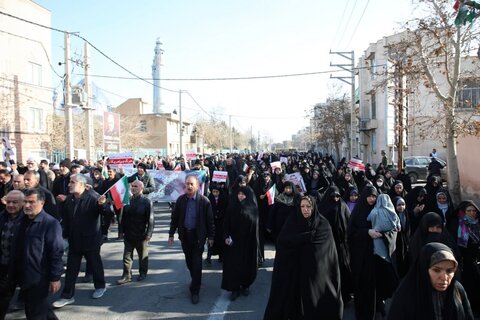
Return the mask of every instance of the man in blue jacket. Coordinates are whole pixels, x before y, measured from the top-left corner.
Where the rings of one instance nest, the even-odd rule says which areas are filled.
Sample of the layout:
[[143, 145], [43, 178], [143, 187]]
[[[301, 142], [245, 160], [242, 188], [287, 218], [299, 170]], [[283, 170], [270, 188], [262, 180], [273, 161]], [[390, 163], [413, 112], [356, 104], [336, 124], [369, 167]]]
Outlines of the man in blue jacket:
[[20, 229], [16, 264], [18, 267], [20, 285], [24, 293], [25, 307], [25, 311], [27, 319], [57, 319], [48, 302], [48, 298], [49, 292], [53, 294], [57, 292], [61, 287], [60, 280], [63, 270], [63, 247], [62, 230], [59, 221], [44, 211], [43, 206], [45, 202], [45, 195], [40, 189], [29, 189], [25, 192], [24, 205], [24, 217]]

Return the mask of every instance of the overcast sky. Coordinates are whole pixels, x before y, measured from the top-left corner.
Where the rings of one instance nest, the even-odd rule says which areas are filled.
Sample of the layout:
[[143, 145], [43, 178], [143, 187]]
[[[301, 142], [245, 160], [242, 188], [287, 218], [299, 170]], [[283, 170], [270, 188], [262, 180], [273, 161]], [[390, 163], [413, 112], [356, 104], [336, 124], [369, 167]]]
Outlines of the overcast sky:
[[[80, 2], [52, 0], [36, 0], [39, 4], [52, 12], [52, 27], [73, 32], [77, 32], [121, 65], [141, 77], [150, 78], [156, 38], [160, 37], [164, 49], [161, 86], [172, 91], [187, 90], [195, 101], [187, 95], [182, 95], [182, 111], [189, 120], [212, 116], [228, 121], [228, 115], [233, 115], [231, 124], [243, 132], [253, 130], [254, 134], [269, 135], [275, 141], [287, 140], [307, 123], [305, 116], [315, 103], [324, 102], [328, 94], [328, 86], [339, 81], [330, 79], [330, 63], [349, 63], [337, 56], [329, 55], [329, 51], [354, 51], [357, 61], [369, 44], [399, 29], [399, 23], [406, 20], [411, 11], [411, 0], [306, 0], [298, 1], [276, 0], [245, 0], [241, 1], [219, 0], [159, 0], [141, 1], [85, 0]], [[92, 77], [93, 82], [107, 93], [113, 107], [130, 98], [140, 97], [148, 102], [152, 101], [153, 87], [142, 80]], [[92, 48], [91, 53], [91, 75], [131, 77]], [[55, 65], [63, 59], [63, 33], [52, 32], [52, 59]], [[170, 112], [179, 106], [178, 93], [162, 89], [163, 112]], [[275, 78], [240, 80], [199, 80], [181, 81], [173, 79], [208, 79], [301, 74], [323, 72], [318, 74]], [[82, 58], [83, 42], [72, 36], [71, 51], [74, 57]], [[60, 79], [54, 76], [53, 86], [60, 85]], [[82, 74], [82, 67], [74, 67], [74, 73]], [[56, 67], [58, 73], [63, 74], [63, 67]], [[80, 80], [82, 76], [74, 76], [73, 82]]]

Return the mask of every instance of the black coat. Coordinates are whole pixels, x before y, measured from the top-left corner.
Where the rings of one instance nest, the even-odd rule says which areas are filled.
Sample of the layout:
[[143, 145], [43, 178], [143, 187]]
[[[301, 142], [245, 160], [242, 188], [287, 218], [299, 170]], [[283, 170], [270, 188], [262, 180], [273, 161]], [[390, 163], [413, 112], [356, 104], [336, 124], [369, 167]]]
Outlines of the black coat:
[[[70, 249], [80, 252], [93, 250], [97, 248], [102, 244], [101, 221], [101, 215], [105, 213], [106, 207], [98, 204], [99, 194], [92, 190], [90, 191], [85, 190], [78, 199], [72, 194], [68, 195], [65, 201], [62, 203], [64, 216], [63, 219], [64, 229], [63, 233], [64, 237], [68, 239]], [[76, 211], [75, 209], [76, 203], [78, 203]]]
[[348, 230], [348, 241], [350, 252], [350, 264], [352, 272], [353, 285], [355, 298], [355, 311], [357, 319], [372, 319], [376, 312], [376, 293], [375, 282], [376, 284], [375, 264], [373, 250], [373, 240], [367, 232], [372, 228], [371, 222], [367, 221], [367, 217], [375, 205], [367, 204], [367, 197], [371, 195], [378, 195], [377, 190], [372, 186], [366, 186], [362, 192], [356, 205], [351, 215]]
[[22, 288], [28, 288], [32, 286], [43, 285], [48, 285], [48, 282], [59, 281], [64, 270], [62, 258], [64, 247], [60, 222], [42, 210], [32, 221], [24, 214], [19, 236], [20, 238], [17, 248], [17, 265], [19, 274], [19, 278]]
[[320, 213], [329, 221], [332, 231], [337, 251], [340, 271], [341, 275], [342, 294], [344, 298], [348, 298], [352, 292], [352, 283], [350, 261], [350, 255], [347, 237], [347, 231], [350, 218], [350, 212], [344, 201], [340, 198], [336, 202], [333, 196], [335, 193], [339, 193], [341, 191], [335, 186], [330, 186], [327, 190], [323, 198], [320, 202], [318, 206]]
[[149, 239], [152, 235], [154, 227], [154, 213], [152, 201], [141, 194], [140, 196], [130, 198], [130, 204], [123, 207], [122, 224], [122, 228], [126, 241], [136, 242], [146, 240], [147, 236]]
[[217, 201], [211, 192], [208, 198], [212, 206], [212, 210], [214, 218], [215, 230], [215, 234], [213, 246], [210, 248], [209, 252], [213, 255], [223, 255], [225, 245], [224, 240], [223, 226], [224, 222], [224, 218], [227, 210], [228, 202], [228, 198], [225, 190], [219, 190], [220, 194]]
[[314, 201], [312, 198], [313, 210], [312, 216], [308, 219], [304, 218], [298, 205], [296, 212], [288, 218], [278, 238], [269, 299], [263, 319], [275, 320], [288, 319], [342, 319], [343, 313], [343, 304], [340, 286], [340, 274], [336, 249], [331, 228], [326, 218], [319, 214]]
[[232, 239], [232, 244], [225, 247], [224, 255], [222, 281], [221, 288], [230, 291], [238, 291], [241, 287], [248, 288], [255, 280], [257, 273], [258, 241], [258, 219], [259, 221], [258, 209], [254, 201], [254, 195], [249, 187], [240, 187], [237, 191], [235, 196], [242, 191], [247, 197], [240, 203], [238, 199], [230, 203], [224, 221], [223, 230], [225, 239], [229, 237]]
[[[205, 244], [206, 239], [214, 240], [215, 228], [212, 207], [210, 202], [207, 197], [204, 196], [197, 192], [196, 197], [198, 215], [196, 221], [196, 234], [200, 245]], [[188, 197], [185, 193], [178, 198], [172, 211], [170, 225], [169, 236], [173, 237], [177, 229], [180, 241], [184, 241], [185, 231], [185, 216]]]

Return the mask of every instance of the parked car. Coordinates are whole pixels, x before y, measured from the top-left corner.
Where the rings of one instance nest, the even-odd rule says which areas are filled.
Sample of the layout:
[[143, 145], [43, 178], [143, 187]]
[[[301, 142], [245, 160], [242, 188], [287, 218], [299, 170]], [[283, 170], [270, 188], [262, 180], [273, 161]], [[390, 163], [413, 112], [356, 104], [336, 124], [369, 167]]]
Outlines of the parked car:
[[[415, 183], [420, 180], [426, 180], [428, 175], [428, 167], [431, 161], [431, 157], [425, 156], [412, 156], [408, 157], [405, 157], [404, 162], [406, 171], [410, 178], [412, 183]], [[446, 181], [447, 179], [446, 162], [438, 157], [437, 161], [441, 163], [444, 167], [441, 171], [442, 180]]]

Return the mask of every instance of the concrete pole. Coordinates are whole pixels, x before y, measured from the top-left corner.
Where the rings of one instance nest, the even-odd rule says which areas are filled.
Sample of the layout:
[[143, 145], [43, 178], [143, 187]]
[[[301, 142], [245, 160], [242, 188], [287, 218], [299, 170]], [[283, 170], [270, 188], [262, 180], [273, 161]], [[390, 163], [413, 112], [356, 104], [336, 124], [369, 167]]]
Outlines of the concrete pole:
[[96, 160], [95, 149], [94, 131], [93, 118], [93, 105], [89, 74], [90, 67], [89, 46], [87, 42], [85, 42], [84, 47], [84, 93], [86, 98], [84, 106], [86, 120], [87, 136], [86, 146], [87, 160]]
[[64, 44], [65, 48], [64, 55], [65, 77], [64, 82], [64, 104], [65, 120], [66, 142], [66, 158], [73, 159], [74, 155], [74, 142], [73, 123], [72, 104], [72, 100], [70, 77], [70, 36], [68, 32], [64, 32]]
[[180, 157], [182, 156], [183, 152], [183, 132], [182, 113], [182, 90], [179, 90], [179, 127], [179, 149]]
[[232, 118], [231, 114], [230, 116], [229, 114], [229, 126], [230, 132], [229, 136], [230, 140], [230, 153], [233, 153], [233, 130], [231, 122]]
[[351, 122], [350, 124], [351, 128], [350, 139], [351, 137], [350, 148], [350, 157], [353, 158], [356, 154], [357, 156], [356, 135], [356, 129], [355, 122], [356, 124], [355, 107], [355, 99], [356, 101], [355, 94], [355, 61], [354, 52], [352, 49], [351, 54], [351, 100], [352, 98], [351, 105]]

